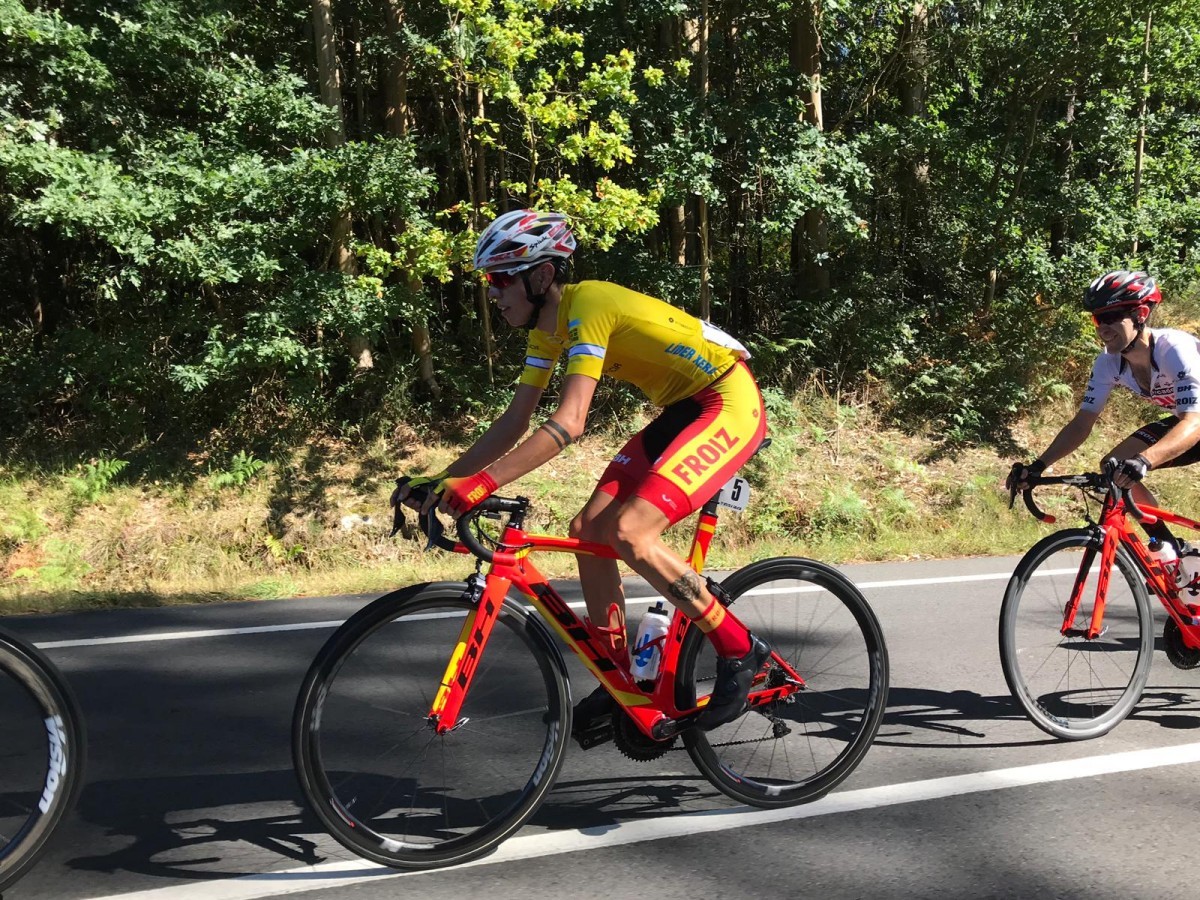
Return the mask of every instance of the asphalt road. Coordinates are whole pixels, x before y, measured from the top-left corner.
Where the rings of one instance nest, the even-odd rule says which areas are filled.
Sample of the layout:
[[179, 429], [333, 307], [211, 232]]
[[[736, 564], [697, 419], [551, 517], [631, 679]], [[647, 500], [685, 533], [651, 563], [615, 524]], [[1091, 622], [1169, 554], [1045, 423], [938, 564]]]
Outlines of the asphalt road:
[[[418, 890], [424, 900], [486, 894], [489, 900], [565, 895], [580, 897], [986, 897], [1191, 898], [1192, 851], [1200, 821], [1200, 671], [1177, 672], [1158, 651], [1146, 696], [1134, 715], [1106, 737], [1083, 743], [1057, 743], [1025, 721], [1007, 695], [996, 648], [996, 621], [1013, 558], [851, 566], [843, 570], [861, 586], [882, 621], [891, 657], [890, 707], [876, 742], [857, 771], [825, 800], [776, 815], [740, 808], [707, 785], [682, 751], [645, 764], [629, 761], [608, 744], [584, 753], [573, 744], [555, 790], [533, 821], [491, 857], [466, 867], [402, 876], [358, 861], [327, 837], [303, 806], [290, 763], [289, 728], [296, 691], [308, 664], [333, 627], [372, 598], [345, 597], [7, 619], [3, 625], [39, 643], [73, 682], [90, 728], [87, 781], [76, 810], [57, 835], [49, 852], [4, 900], [249, 900], [260, 897], [381, 898]], [[630, 597], [648, 596], [635, 583]]]

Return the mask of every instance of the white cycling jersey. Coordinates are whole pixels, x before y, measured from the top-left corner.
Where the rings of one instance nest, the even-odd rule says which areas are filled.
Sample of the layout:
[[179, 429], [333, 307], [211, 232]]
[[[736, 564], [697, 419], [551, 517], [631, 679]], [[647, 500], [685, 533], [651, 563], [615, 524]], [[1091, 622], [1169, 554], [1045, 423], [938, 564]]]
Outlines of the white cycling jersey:
[[1105, 405], [1113, 387], [1120, 385], [1147, 401], [1178, 414], [1200, 411], [1200, 342], [1191, 334], [1177, 329], [1148, 329], [1152, 366], [1150, 392], [1146, 393], [1136, 381], [1131, 367], [1119, 353], [1102, 352], [1096, 359], [1081, 405], [1081, 411], [1099, 413]]

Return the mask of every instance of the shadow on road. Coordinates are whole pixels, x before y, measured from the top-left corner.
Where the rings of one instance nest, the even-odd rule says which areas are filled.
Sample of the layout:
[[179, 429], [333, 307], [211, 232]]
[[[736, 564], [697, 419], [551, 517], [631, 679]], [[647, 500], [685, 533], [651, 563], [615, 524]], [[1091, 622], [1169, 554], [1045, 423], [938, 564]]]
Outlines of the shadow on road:
[[[81, 819], [121, 847], [109, 853], [71, 858], [67, 864], [77, 869], [105, 873], [127, 872], [167, 879], [204, 880], [235, 877], [352, 857], [326, 835], [322, 826], [304, 806], [291, 768], [271, 771], [103, 781], [86, 786], [76, 812]], [[530, 824], [537, 828], [606, 830], [634, 820], [731, 807], [732, 802], [716, 791], [696, 772], [685, 753], [673, 753], [644, 768], [629, 763], [616, 778], [609, 773], [588, 778], [585, 768], [573, 773], [568, 769]], [[964, 749], [1033, 746], [1055, 742], [1034, 729], [1009, 695], [985, 696], [973, 691], [944, 691], [894, 686], [876, 744], [896, 748]], [[1151, 685], [1126, 725], [1141, 721], [1169, 729], [1200, 729], [1200, 691]]]
[[[108, 873], [126, 871], [171, 878], [211, 879], [235, 877], [262, 871], [263, 851], [301, 865], [312, 865], [325, 860], [314, 838], [324, 834], [321, 824], [305, 809], [297, 807], [301, 802], [293, 771], [287, 771], [102, 782], [87, 786], [78, 804], [76, 813], [90, 824], [103, 828], [108, 836], [129, 836], [132, 842], [109, 854], [71, 858], [68, 864], [75, 868]], [[251, 865], [238, 866], [243, 859]]]
[[[933, 740], [930, 736], [934, 734], [957, 738], [953, 745], [963, 748], [987, 748], [1033, 746], [1058, 742], [1055, 738], [1043, 735], [1030, 723], [1017, 703], [1007, 694], [985, 696], [970, 690], [944, 691], [893, 686], [889, 691], [888, 708], [874, 744], [898, 747], [946, 748], [946, 740]], [[1168, 729], [1200, 729], [1200, 688], [1190, 692], [1174, 687], [1147, 686], [1139, 704], [1127, 720], [1149, 722]], [[998, 726], [1004, 723], [1023, 723], [1029, 727], [1020, 729], [1021, 736], [1014, 740], [1006, 736], [1012, 729], [1004, 728], [1002, 737]]]

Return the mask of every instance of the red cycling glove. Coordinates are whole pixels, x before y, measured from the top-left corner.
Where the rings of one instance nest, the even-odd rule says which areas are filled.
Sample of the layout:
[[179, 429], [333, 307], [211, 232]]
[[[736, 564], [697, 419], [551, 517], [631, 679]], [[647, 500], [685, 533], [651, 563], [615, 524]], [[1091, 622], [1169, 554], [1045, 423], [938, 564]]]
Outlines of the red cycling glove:
[[495, 480], [484, 470], [474, 475], [458, 478], [452, 477], [446, 478], [438, 485], [437, 490], [442, 493], [443, 501], [452, 513], [461, 516], [491, 496], [498, 486]]

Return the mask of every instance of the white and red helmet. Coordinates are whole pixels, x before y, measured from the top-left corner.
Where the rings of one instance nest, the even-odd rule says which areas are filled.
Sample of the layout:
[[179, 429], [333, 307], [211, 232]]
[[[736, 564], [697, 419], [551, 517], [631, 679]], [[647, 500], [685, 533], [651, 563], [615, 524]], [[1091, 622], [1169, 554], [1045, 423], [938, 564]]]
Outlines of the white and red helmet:
[[1143, 305], [1152, 306], [1162, 301], [1161, 293], [1154, 279], [1143, 271], [1115, 270], [1095, 279], [1085, 293], [1084, 302], [1085, 309], [1093, 313], [1111, 309], [1134, 308]]
[[479, 237], [472, 264], [477, 271], [486, 272], [515, 273], [542, 263], [568, 259], [576, 249], [576, 241], [566, 217], [558, 213], [543, 213], [527, 209], [507, 212], [494, 220]]

